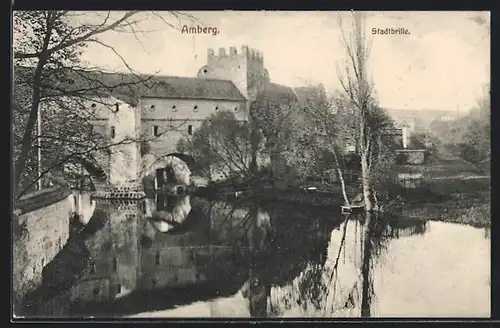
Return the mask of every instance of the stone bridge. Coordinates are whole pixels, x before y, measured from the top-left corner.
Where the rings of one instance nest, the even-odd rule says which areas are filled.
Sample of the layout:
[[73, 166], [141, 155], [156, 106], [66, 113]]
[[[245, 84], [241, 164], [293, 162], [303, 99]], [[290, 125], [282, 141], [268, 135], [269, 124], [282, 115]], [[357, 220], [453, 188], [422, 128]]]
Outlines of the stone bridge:
[[[172, 169], [173, 176], [172, 177], [174, 181], [167, 181], [187, 185], [191, 184], [191, 179], [192, 173], [198, 171], [198, 165], [192, 156], [181, 153], [171, 153], [164, 156], [158, 157], [152, 154], [146, 154], [140, 158], [140, 163], [135, 163], [132, 165], [138, 167], [136, 179], [134, 179], [136, 183], [136, 187], [143, 188], [146, 179], [154, 180], [159, 170], [164, 170], [168, 168]], [[123, 181], [120, 183], [116, 181], [111, 181], [110, 176], [110, 171], [114, 169], [108, 166], [114, 165], [117, 160], [109, 158], [99, 163], [93, 162], [81, 157], [76, 157], [75, 162], [81, 165], [88, 174], [97, 192], [98, 191], [106, 191], [115, 186], [121, 189], [128, 184], [134, 184], [134, 181]], [[130, 165], [126, 165], [123, 169], [127, 169]], [[130, 190], [130, 188], [126, 188], [123, 190]], [[127, 160], [123, 157], [122, 161]]]

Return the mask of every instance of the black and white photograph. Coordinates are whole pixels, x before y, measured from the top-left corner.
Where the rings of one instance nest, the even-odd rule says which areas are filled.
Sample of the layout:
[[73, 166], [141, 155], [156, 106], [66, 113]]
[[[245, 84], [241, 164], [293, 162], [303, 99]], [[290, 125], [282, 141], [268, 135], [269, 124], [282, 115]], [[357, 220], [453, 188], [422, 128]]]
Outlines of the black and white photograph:
[[12, 318], [44, 320], [55, 318], [123, 319], [154, 318], [284, 319], [303, 318], [487, 318], [491, 317], [491, 263], [490, 12], [482, 11], [109, 11], [18, 10], [12, 13], [11, 111], [12, 167]]

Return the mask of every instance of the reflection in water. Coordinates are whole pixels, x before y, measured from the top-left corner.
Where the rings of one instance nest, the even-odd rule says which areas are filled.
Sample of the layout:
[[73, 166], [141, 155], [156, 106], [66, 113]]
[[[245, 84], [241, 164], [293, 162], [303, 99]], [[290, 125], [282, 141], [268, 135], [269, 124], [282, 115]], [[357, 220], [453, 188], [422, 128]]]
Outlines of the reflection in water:
[[[427, 317], [432, 316], [489, 316], [489, 240], [485, 240], [480, 229], [444, 223], [413, 220], [396, 221], [372, 215], [372, 217], [359, 219], [351, 218], [342, 225], [341, 232], [334, 231], [330, 242], [327, 261], [324, 266], [310, 266], [287, 287], [272, 289], [270, 309], [273, 316], [381, 317], [388, 316]], [[464, 246], [463, 240], [468, 240], [469, 245]]]
[[187, 230], [187, 226], [190, 222], [186, 222], [192, 208], [191, 209], [190, 195], [174, 196], [166, 195], [159, 193], [154, 199], [150, 198], [145, 198], [145, 210], [146, 218], [150, 220], [152, 225], [161, 232], [171, 232], [169, 233], [183, 232]]
[[[489, 242], [482, 231], [470, 227], [418, 220], [402, 219], [375, 215], [335, 216], [331, 212], [286, 206], [264, 206], [253, 203], [232, 204], [220, 201], [210, 201], [185, 196], [148, 199], [144, 205], [112, 206], [96, 214], [82, 232], [71, 237], [63, 250], [44, 270], [44, 286], [26, 300], [32, 314], [63, 316], [75, 315], [112, 316], [278, 317], [287, 316], [430, 316], [434, 315], [469, 316], [489, 314]], [[458, 283], [463, 278], [475, 279], [466, 285]], [[470, 268], [471, 258], [476, 262]], [[458, 305], [454, 300], [462, 299]]]

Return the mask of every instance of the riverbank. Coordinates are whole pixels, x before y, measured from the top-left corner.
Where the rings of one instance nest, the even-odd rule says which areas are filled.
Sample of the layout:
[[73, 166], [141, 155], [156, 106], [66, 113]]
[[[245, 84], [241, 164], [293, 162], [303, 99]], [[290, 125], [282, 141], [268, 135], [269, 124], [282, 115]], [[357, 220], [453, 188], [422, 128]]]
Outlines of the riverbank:
[[[428, 163], [423, 165], [401, 165], [396, 167], [397, 173], [421, 173], [424, 177], [425, 184], [417, 189], [406, 189], [397, 185], [391, 187], [389, 191], [392, 199], [391, 204], [385, 204], [386, 210], [393, 212], [401, 212], [404, 216], [417, 217], [424, 219], [458, 223], [479, 227], [489, 227], [491, 223], [491, 179], [490, 174], [446, 151], [442, 151]], [[286, 186], [282, 188], [269, 186], [255, 185], [236, 185], [226, 182], [210, 185], [202, 191], [203, 196], [222, 198], [227, 200], [251, 198], [264, 202], [277, 202], [298, 204], [302, 206], [327, 207], [340, 211], [340, 206], [344, 203], [340, 185], [334, 184], [318, 184], [315, 190], [309, 191], [296, 187]], [[353, 186], [348, 186], [348, 195], [351, 200], [362, 190]]]
[[[419, 217], [446, 222], [451, 222], [471, 225], [478, 227], [489, 227], [491, 224], [491, 204], [490, 179], [486, 178], [478, 180], [464, 180], [456, 178], [446, 181], [442, 180], [438, 181], [432, 181], [429, 187], [430, 192], [432, 196], [426, 197], [422, 199], [415, 198], [410, 200], [404, 204], [404, 211], [406, 215]], [[440, 193], [444, 189], [448, 189], [447, 193]]]
[[470, 225], [478, 227], [490, 227], [491, 223], [491, 178], [489, 172], [483, 171], [448, 152], [442, 152], [431, 164], [410, 168], [414, 172], [424, 173], [426, 180], [427, 194], [423, 197], [408, 197], [404, 205], [404, 210], [408, 215], [446, 222], [451, 222]]

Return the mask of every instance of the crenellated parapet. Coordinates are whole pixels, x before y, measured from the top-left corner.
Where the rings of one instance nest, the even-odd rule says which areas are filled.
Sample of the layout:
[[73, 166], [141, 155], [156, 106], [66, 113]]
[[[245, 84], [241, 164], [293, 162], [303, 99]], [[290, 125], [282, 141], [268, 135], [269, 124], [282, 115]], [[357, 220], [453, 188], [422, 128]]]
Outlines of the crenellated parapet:
[[244, 44], [239, 52], [236, 47], [231, 47], [227, 50], [226, 48], [218, 48], [217, 55], [214, 49], [209, 48], [207, 52], [208, 61], [226, 60], [231, 58], [235, 59], [240, 58], [245, 58], [248, 60], [263, 62], [263, 53], [256, 49], [250, 48]]

